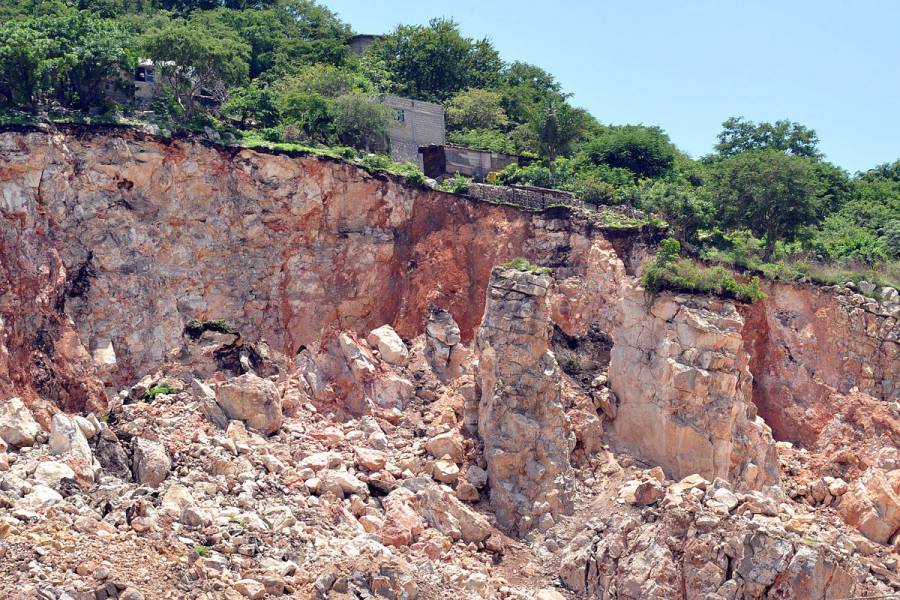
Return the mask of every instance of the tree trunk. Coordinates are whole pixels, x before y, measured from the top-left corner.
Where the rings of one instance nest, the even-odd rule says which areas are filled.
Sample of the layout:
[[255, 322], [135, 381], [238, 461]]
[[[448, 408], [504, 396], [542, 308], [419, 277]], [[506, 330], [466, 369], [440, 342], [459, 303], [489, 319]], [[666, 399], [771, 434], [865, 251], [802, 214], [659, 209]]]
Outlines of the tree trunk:
[[769, 262], [771, 259], [774, 253], [776, 241], [776, 234], [774, 225], [771, 221], [767, 228], [766, 237], [766, 244], [764, 253], [764, 257], [765, 262]]

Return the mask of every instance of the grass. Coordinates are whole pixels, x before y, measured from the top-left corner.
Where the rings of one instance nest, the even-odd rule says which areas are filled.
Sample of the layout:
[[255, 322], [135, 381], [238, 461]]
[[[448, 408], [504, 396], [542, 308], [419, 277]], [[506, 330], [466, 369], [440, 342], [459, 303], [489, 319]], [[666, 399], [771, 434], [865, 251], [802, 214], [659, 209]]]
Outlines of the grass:
[[552, 270], [548, 267], [543, 267], [531, 264], [526, 258], [518, 257], [503, 265], [503, 268], [512, 269], [523, 271], [528, 271], [535, 274], [548, 274]]
[[145, 397], [148, 400], [154, 400], [158, 395], [165, 394], [170, 394], [174, 392], [173, 388], [167, 384], [163, 384], [152, 387], [146, 392]]
[[758, 276], [745, 283], [738, 282], [732, 274], [724, 266], [705, 267], [685, 258], [679, 258], [674, 260], [662, 261], [658, 260], [646, 269], [641, 279], [646, 290], [653, 295], [666, 291], [712, 294], [745, 302], [755, 302], [766, 297], [760, 288]]
[[208, 557], [210, 554], [210, 549], [206, 546], [197, 544], [199, 545], [195, 545], [194, 550], [199, 556], [204, 557]]
[[[836, 285], [841, 286], [851, 281], [857, 284], [862, 281], [868, 281], [880, 287], [888, 286], [896, 288], [900, 287], [900, 261], [895, 261], [876, 266], [861, 264], [833, 264], [804, 260], [798, 257], [777, 261], [767, 262], [758, 257], [734, 252], [726, 252], [718, 250], [704, 252], [704, 258], [707, 262], [721, 264], [760, 275], [769, 280], [788, 281], [799, 281], [806, 280], [822, 285]], [[877, 294], [865, 293], [869, 297], [877, 298]]]
[[664, 229], [668, 228], [668, 224], [664, 221], [656, 217], [638, 218], [626, 215], [616, 211], [607, 209], [601, 206], [589, 209], [596, 211], [600, 216], [604, 227], [611, 229], [640, 229], [644, 227], [653, 227], [659, 229]]

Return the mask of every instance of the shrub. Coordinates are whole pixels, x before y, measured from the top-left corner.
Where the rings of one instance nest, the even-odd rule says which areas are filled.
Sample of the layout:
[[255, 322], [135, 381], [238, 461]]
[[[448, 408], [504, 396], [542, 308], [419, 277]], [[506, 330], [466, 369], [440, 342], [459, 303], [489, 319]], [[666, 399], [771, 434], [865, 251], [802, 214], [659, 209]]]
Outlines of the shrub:
[[754, 277], [747, 283], [739, 283], [730, 272], [722, 266], [706, 267], [698, 265], [691, 260], [680, 258], [680, 245], [676, 240], [669, 238], [661, 242], [655, 262], [646, 269], [642, 277], [642, 282], [645, 288], [650, 294], [655, 295], [665, 290], [695, 293], [709, 293], [748, 302], [753, 302], [765, 298], [765, 294], [761, 291], [758, 277]]
[[518, 149], [515, 143], [501, 131], [494, 129], [465, 129], [467, 130], [454, 131], [448, 132], [448, 140], [453, 143], [472, 148], [513, 154], [517, 153]]
[[468, 194], [471, 180], [457, 173], [452, 178], [445, 179], [439, 186], [440, 190], [456, 194]]
[[195, 339], [201, 335], [206, 331], [211, 331], [228, 334], [238, 334], [238, 331], [226, 321], [221, 319], [217, 320], [213, 320], [201, 321], [193, 318], [186, 326], [184, 330], [186, 334]]
[[585, 201], [593, 204], [604, 205], [616, 204], [617, 194], [614, 186], [596, 177], [589, 176], [577, 184], [576, 193], [579, 197]]

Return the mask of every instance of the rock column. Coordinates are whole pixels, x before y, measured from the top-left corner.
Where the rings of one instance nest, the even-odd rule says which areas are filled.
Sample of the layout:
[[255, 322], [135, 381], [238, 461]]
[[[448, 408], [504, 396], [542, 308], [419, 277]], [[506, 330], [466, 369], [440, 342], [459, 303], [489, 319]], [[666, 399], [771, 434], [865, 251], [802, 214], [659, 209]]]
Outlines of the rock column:
[[490, 496], [499, 524], [511, 532], [521, 535], [536, 526], [545, 527], [552, 525], [557, 514], [569, 512], [570, 443], [560, 396], [560, 369], [549, 345], [551, 323], [547, 296], [551, 281], [549, 276], [528, 271], [495, 267], [491, 275], [484, 317], [477, 335], [476, 346], [479, 360], [478, 377], [481, 391], [478, 422], [479, 435], [483, 441], [491, 489]]

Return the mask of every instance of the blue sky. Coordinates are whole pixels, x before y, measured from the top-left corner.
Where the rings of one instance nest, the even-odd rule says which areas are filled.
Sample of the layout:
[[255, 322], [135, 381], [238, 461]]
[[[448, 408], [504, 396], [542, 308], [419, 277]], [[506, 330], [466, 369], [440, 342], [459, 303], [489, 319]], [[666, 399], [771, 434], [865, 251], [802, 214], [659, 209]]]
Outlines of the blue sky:
[[712, 151], [722, 120], [740, 114], [755, 121], [787, 118], [817, 129], [827, 159], [853, 172], [900, 158], [900, 0], [730, 0], [558, 1], [459, 0], [443, 3], [415, 0], [321, 0], [359, 33], [384, 33], [400, 23], [423, 23], [435, 16], [454, 17], [468, 37], [489, 37], [507, 61], [518, 60], [534, 63], [554, 74], [573, 98], [572, 102], [587, 109], [603, 123], [642, 123], [662, 126], [680, 148], [697, 157]]

